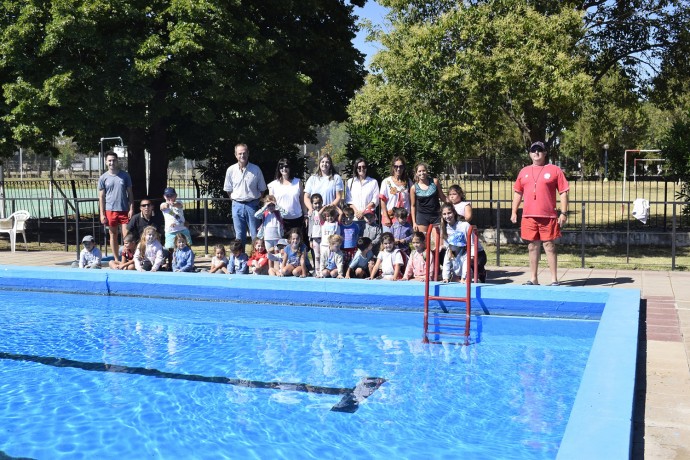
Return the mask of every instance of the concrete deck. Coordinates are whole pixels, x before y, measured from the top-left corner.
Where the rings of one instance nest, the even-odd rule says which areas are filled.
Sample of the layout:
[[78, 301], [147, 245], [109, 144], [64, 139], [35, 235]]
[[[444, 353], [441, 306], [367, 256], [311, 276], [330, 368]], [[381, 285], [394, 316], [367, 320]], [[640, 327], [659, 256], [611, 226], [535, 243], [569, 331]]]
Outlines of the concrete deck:
[[[640, 341], [638, 347], [638, 357], [636, 387], [636, 408], [634, 418], [634, 431], [633, 459], [690, 459], [690, 272], [667, 272], [577, 269], [561, 269], [560, 280], [563, 285], [572, 286], [621, 288], [638, 288], [642, 292]], [[69, 266], [75, 256], [73, 252], [27, 251], [16, 252], [0, 251], [0, 264], [32, 266]], [[488, 283], [520, 285], [528, 280], [527, 267], [488, 267]], [[545, 269], [540, 275], [541, 279], [550, 279]], [[198, 262], [207, 262], [203, 257]]]

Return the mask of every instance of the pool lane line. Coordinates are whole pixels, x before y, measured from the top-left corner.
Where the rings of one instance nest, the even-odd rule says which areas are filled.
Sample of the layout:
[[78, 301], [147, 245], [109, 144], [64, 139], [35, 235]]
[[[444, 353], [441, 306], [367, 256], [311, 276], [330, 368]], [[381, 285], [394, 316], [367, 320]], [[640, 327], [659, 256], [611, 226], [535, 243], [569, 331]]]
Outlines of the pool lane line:
[[283, 391], [297, 391], [316, 394], [343, 395], [341, 401], [330, 409], [331, 411], [353, 413], [357, 411], [359, 404], [374, 393], [386, 380], [378, 377], [363, 377], [354, 388], [344, 388], [310, 385], [305, 383], [271, 382], [192, 374], [172, 373], [149, 368], [125, 366], [103, 363], [78, 361], [64, 358], [30, 355], [0, 352], [0, 359], [31, 362], [61, 368], [74, 368], [87, 371], [124, 373], [160, 378], [232, 385], [241, 387], [278, 390]]

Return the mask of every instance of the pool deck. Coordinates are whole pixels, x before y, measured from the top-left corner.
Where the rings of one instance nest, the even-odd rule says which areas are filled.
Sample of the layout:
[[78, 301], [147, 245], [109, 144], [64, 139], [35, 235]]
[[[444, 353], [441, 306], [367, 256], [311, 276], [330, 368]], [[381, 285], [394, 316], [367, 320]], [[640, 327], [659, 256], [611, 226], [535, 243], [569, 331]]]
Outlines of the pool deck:
[[[640, 289], [642, 296], [636, 387], [636, 406], [634, 418], [634, 430], [633, 459], [659, 459], [690, 458], [690, 273], [622, 270], [560, 269], [561, 285], [606, 288], [633, 288]], [[21, 251], [14, 252], [0, 251], [0, 264], [8, 265], [68, 267], [75, 257], [74, 253], [51, 251]], [[489, 284], [519, 285], [528, 280], [528, 267], [487, 267]], [[544, 268], [539, 278], [548, 279], [548, 271]], [[197, 262], [209, 262], [202, 257]]]

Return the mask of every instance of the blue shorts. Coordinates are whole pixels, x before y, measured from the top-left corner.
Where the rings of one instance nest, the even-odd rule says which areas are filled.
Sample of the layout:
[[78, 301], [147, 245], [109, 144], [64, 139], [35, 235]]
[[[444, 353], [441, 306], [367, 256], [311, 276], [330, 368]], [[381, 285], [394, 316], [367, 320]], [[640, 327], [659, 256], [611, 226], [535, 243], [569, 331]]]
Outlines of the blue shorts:
[[192, 240], [191, 235], [188, 229], [185, 229], [178, 232], [174, 232], [170, 233], [166, 232], [165, 237], [165, 243], [164, 248], [175, 248], [174, 242], [176, 235], [181, 234], [185, 235], [187, 239], [188, 245], [192, 246]]

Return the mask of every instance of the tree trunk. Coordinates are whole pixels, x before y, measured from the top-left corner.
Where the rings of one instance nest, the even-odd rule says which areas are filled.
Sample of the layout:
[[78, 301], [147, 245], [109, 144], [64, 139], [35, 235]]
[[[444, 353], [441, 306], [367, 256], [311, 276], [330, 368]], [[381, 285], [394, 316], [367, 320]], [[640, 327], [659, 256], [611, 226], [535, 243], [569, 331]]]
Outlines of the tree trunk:
[[146, 181], [145, 146], [145, 132], [143, 128], [133, 128], [128, 130], [125, 140], [128, 145], [128, 172], [132, 178], [134, 198], [137, 202], [147, 195]]
[[149, 177], [149, 195], [155, 199], [162, 198], [164, 189], [168, 186], [168, 167], [169, 161], [166, 142], [167, 140], [167, 127], [162, 120], [156, 120], [151, 128], [151, 138], [149, 154], [150, 154]]

